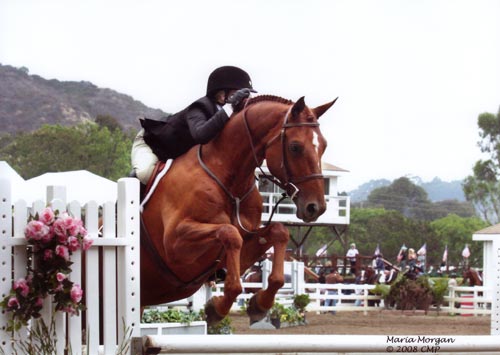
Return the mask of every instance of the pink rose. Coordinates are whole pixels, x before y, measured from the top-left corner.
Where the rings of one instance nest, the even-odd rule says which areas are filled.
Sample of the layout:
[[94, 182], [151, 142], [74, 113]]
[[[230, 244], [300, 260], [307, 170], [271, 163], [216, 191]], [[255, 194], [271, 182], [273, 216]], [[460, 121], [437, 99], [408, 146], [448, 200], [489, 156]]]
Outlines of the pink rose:
[[53, 208], [47, 207], [39, 214], [39, 221], [47, 225], [49, 225], [53, 223], [55, 219], [55, 215], [52, 209]]
[[87, 231], [83, 226], [83, 224], [80, 229], [79, 234], [83, 237], [87, 236]]
[[[59, 242], [62, 242], [64, 243], [66, 241], [67, 237], [65, 225], [63, 220], [57, 218], [53, 225], [53, 228], [54, 232], [58, 238]], [[64, 238], [64, 240], [62, 241], [61, 240], [61, 238]]]
[[46, 236], [50, 233], [50, 228], [42, 222], [34, 220], [28, 223], [25, 229], [25, 234], [27, 239], [32, 239], [36, 241], [40, 240], [47, 237]]
[[18, 299], [15, 297], [11, 297], [8, 301], [7, 307], [8, 306], [10, 308], [19, 308], [20, 306]]
[[81, 230], [83, 227], [83, 222], [79, 219], [71, 219], [71, 223], [68, 228], [68, 232], [70, 236], [77, 236], [79, 233], [80, 235]]
[[82, 240], [82, 249], [85, 251], [89, 249], [92, 245], [93, 244], [93, 240], [92, 239], [88, 237], [84, 237]]
[[20, 292], [23, 297], [27, 297], [28, 293], [29, 295], [30, 288], [28, 283], [24, 278], [20, 278], [20, 279], [14, 282], [13, 287], [14, 290], [20, 289]]
[[69, 249], [72, 253], [80, 248], [80, 243], [77, 237], [71, 236], [70, 236], [67, 241], [68, 250]]
[[56, 255], [62, 258], [67, 261], [68, 259], [69, 261], [69, 251], [67, 247], [62, 245], [57, 245], [55, 249], [55, 251]]
[[83, 291], [79, 285], [78, 284], [74, 284], [70, 292], [71, 298], [74, 303], [77, 303], [81, 301], [83, 295]]
[[58, 282], [61, 282], [65, 280], [66, 279], [66, 275], [60, 272], [56, 274], [56, 278]]
[[42, 307], [43, 305], [43, 301], [44, 301], [42, 297], [38, 297], [36, 300], [35, 305], [37, 307]]

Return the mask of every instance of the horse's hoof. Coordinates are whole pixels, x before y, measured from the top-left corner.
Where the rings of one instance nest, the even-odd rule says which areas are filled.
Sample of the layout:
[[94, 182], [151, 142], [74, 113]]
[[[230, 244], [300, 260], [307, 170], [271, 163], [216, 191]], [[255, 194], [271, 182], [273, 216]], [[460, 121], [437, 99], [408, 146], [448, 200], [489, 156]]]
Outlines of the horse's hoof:
[[225, 317], [218, 314], [213, 303], [212, 299], [210, 299], [205, 305], [205, 314], [207, 325], [208, 326], [214, 326], [218, 324], [218, 323]]
[[265, 310], [261, 309], [257, 303], [256, 298], [256, 293], [249, 301], [249, 303], [247, 309], [247, 313], [250, 319], [250, 325], [254, 324], [254, 323], [259, 321], [266, 317], [268, 311], [267, 309]]

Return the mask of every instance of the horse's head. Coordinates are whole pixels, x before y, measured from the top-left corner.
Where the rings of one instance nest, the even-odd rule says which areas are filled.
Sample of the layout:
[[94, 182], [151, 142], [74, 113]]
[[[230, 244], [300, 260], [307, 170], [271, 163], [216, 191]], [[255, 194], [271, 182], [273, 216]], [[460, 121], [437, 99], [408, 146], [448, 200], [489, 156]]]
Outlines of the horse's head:
[[324, 196], [324, 184], [321, 165], [321, 158], [327, 146], [327, 142], [319, 128], [318, 118], [334, 104], [336, 100], [312, 109], [306, 106], [303, 96], [290, 107], [286, 115], [280, 133], [270, 143], [266, 152], [266, 160], [270, 172], [282, 182], [288, 194], [297, 206], [296, 216], [306, 222], [314, 222], [326, 209], [326, 204]]

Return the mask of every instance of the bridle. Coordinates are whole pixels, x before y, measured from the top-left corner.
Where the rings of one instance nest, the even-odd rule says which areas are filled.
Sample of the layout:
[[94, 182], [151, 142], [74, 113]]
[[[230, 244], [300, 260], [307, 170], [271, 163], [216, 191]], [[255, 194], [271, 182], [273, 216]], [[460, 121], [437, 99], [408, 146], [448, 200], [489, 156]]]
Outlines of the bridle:
[[[266, 150], [279, 139], [281, 142], [282, 148], [281, 167], [284, 172], [284, 182], [271, 175], [265, 173], [261, 167], [263, 161], [259, 161], [247, 117], [247, 100], [243, 109], [243, 120], [248, 137], [255, 162], [261, 173], [264, 178], [275, 184], [285, 191], [281, 199], [278, 200], [273, 208], [272, 212], [266, 225], [270, 223], [275, 212], [279, 204], [286, 198], [295, 199], [300, 190], [296, 184], [313, 179], [323, 179], [324, 175], [318, 173], [297, 177], [291, 176], [288, 162], [286, 154], [286, 130], [289, 128], [302, 127], [308, 127], [312, 128], [320, 126], [318, 122], [302, 122], [290, 123], [289, 119], [293, 105], [288, 110], [284, 117], [284, 121], [279, 133], [270, 140], [266, 145]], [[245, 200], [255, 188], [255, 184], [241, 197], [235, 197], [216, 175], [208, 167], [203, 161], [202, 156], [202, 144], [198, 149], [198, 160], [201, 166], [208, 175], [219, 185], [235, 206], [235, 213], [238, 224], [241, 229], [248, 233], [257, 233], [247, 229], [242, 225], [240, 217], [240, 203]]]
[[290, 123], [289, 119], [292, 107], [291, 106], [285, 115], [283, 124], [279, 133], [270, 140], [266, 145], [266, 150], [279, 139], [281, 142], [282, 152], [280, 168], [282, 168], [284, 172], [284, 179], [282, 181], [271, 175], [265, 173], [262, 169], [261, 164], [258, 159], [252, 136], [246, 115], [247, 109], [243, 113], [243, 119], [249, 139], [254, 159], [263, 177], [281, 188], [291, 200], [295, 199], [300, 190], [297, 186], [297, 184], [314, 179], [322, 179], [324, 178], [323, 174], [317, 173], [303, 176], [295, 177], [290, 174], [290, 170], [286, 153], [286, 144], [287, 140], [286, 135], [286, 131], [288, 128], [301, 127], [311, 127], [309, 128], [319, 127], [319, 122], [300, 122]]

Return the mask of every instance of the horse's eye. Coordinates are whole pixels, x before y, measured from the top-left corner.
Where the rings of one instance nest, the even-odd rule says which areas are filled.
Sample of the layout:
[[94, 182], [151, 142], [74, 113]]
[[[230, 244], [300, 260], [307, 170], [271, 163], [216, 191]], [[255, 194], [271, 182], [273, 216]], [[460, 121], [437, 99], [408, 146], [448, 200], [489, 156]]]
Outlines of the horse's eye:
[[289, 148], [290, 152], [294, 153], [298, 153], [302, 152], [303, 148], [299, 143], [291, 143], [289, 146]]

